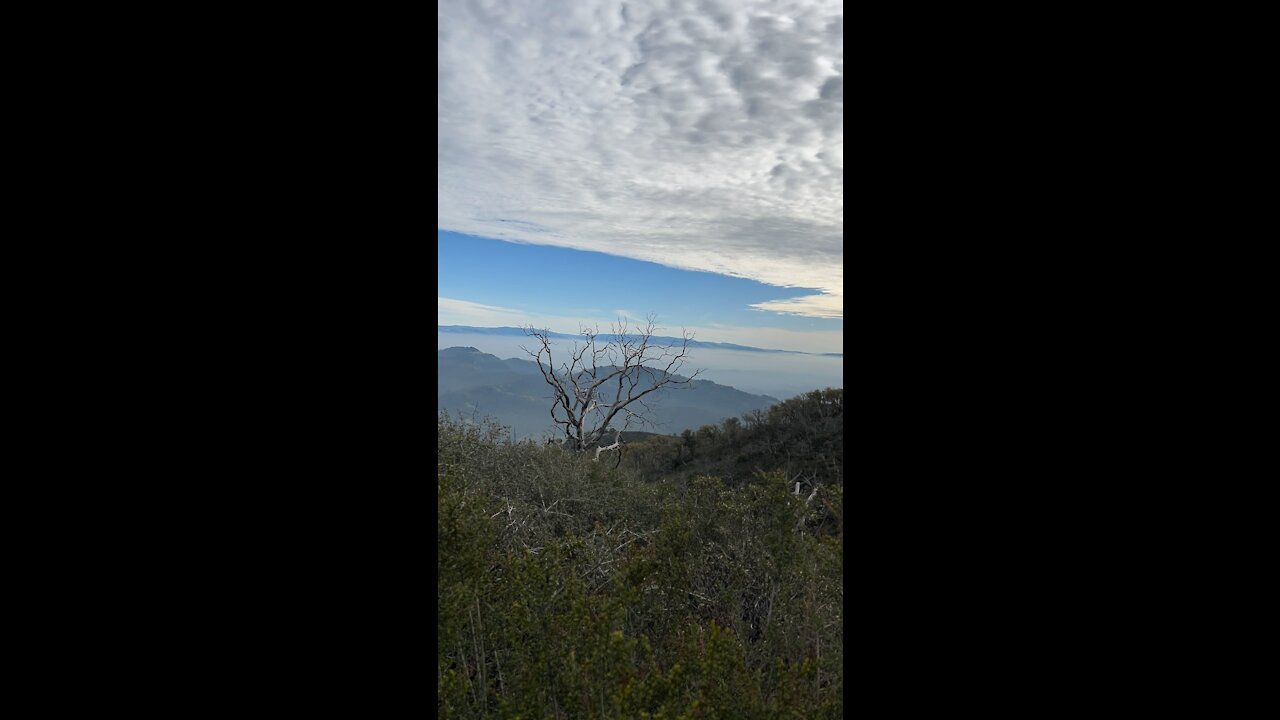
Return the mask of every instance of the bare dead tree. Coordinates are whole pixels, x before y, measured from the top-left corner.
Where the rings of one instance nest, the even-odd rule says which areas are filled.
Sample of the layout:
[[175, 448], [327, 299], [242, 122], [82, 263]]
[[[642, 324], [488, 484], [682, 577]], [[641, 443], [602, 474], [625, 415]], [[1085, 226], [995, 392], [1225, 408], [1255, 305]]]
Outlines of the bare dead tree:
[[[686, 377], [677, 375], [686, 361], [692, 334], [685, 331], [679, 340], [666, 345], [655, 341], [656, 319], [651, 315], [644, 326], [630, 327], [623, 319], [613, 325], [609, 334], [601, 334], [598, 328], [580, 328], [581, 339], [574, 340], [570, 349], [553, 351], [553, 340], [549, 331], [526, 326], [526, 334], [537, 341], [536, 348], [522, 348], [536, 360], [545, 381], [553, 389], [550, 416], [564, 434], [563, 447], [585, 451], [594, 447], [600, 451], [619, 449], [623, 431], [652, 422], [652, 412], [645, 400], [651, 393], [668, 386], [689, 384], [702, 372], [700, 368]], [[620, 416], [623, 422], [609, 446], [599, 442]]]

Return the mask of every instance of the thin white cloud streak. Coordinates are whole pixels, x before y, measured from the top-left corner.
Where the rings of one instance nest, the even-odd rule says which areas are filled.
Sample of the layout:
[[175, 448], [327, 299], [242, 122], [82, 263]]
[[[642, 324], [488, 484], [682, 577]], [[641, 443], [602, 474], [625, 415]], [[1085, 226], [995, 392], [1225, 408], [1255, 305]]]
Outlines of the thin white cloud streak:
[[497, 306], [438, 296], [438, 325], [462, 325], [480, 327], [521, 327], [529, 325], [562, 333], [577, 333], [582, 325], [595, 326], [607, 330], [617, 318], [596, 319], [545, 314], [534, 311]]
[[842, 319], [842, 313], [837, 309], [832, 308], [823, 296], [803, 296], [796, 298], [763, 302], [749, 305], [749, 307], [771, 312], [814, 317]]
[[584, 325], [607, 330], [619, 317], [596, 318], [556, 315], [521, 309], [490, 305], [469, 301], [438, 296], [438, 325], [460, 325], [480, 327], [521, 327], [529, 325], [562, 333], [575, 334]]
[[[800, 331], [770, 327], [715, 326], [671, 326], [658, 318], [661, 335], [679, 336], [684, 329], [692, 332], [697, 340], [708, 342], [732, 343], [765, 349], [794, 350], [814, 353], [843, 352], [843, 331]], [[438, 297], [438, 324], [483, 327], [522, 327], [530, 324], [557, 332], [572, 334], [577, 332], [583, 323], [608, 331], [617, 318], [587, 320], [564, 316], [550, 315], [450, 298]], [[633, 328], [636, 323], [635, 317], [626, 316]]]
[[457, 299], [438, 297], [438, 325], [463, 325], [481, 327], [520, 326], [523, 313], [518, 310]]
[[779, 286], [819, 289], [821, 294], [754, 306], [765, 311], [838, 318], [843, 314], [843, 25], [841, 3], [824, 0], [762, 1], [720, 0], [525, 2], [441, 0], [438, 6], [438, 226], [442, 229], [507, 240], [600, 251], [672, 266], [744, 277]]

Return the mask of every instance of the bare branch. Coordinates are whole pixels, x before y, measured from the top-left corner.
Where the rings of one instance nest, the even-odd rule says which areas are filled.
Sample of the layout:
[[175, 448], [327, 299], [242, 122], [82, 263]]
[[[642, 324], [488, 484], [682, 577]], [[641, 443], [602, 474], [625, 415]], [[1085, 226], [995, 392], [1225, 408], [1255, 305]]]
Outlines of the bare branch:
[[645, 400], [663, 387], [689, 385], [703, 372], [699, 369], [686, 377], [678, 375], [686, 361], [693, 336], [687, 331], [675, 342], [665, 346], [654, 339], [659, 330], [654, 317], [650, 316], [646, 324], [632, 329], [624, 318], [619, 318], [610, 335], [601, 335], [599, 328], [580, 327], [581, 340], [573, 344], [565, 360], [558, 365], [553, 360], [550, 331], [526, 326], [526, 334], [539, 341], [536, 350], [525, 349], [536, 361], [545, 381], [553, 391], [550, 412], [553, 421], [577, 451], [597, 448], [596, 459], [602, 451], [620, 447], [620, 434], [612, 446], [600, 447], [599, 442], [621, 414], [624, 430], [651, 422], [655, 413]]
[[621, 435], [623, 431], [618, 431], [613, 444], [606, 446], [597, 446], [595, 449], [595, 455], [594, 460], [598, 462], [601, 452], [618, 449], [622, 444]]

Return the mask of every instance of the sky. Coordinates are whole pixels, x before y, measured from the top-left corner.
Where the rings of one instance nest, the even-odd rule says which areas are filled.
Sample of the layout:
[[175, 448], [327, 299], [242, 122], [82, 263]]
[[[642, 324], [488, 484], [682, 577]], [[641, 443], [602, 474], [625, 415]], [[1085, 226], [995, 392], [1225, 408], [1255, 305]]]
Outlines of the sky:
[[576, 1], [441, 0], [438, 4], [438, 169], [439, 325], [527, 325], [574, 333], [581, 323], [606, 326], [621, 315], [635, 321], [653, 313], [666, 330], [690, 329], [701, 340], [816, 352], [843, 350], [843, 23], [841, 3], [815, 0]]

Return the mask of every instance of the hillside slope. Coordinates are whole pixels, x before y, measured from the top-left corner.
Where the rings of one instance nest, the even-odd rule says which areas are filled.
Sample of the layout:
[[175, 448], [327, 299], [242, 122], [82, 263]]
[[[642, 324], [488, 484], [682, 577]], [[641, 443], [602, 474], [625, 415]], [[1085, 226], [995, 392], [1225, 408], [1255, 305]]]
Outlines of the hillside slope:
[[[469, 418], [492, 418], [509, 427], [517, 438], [538, 437], [556, 431], [550, 416], [552, 394], [535, 362], [516, 359], [503, 360], [470, 347], [455, 347], [438, 350], [438, 408]], [[778, 402], [775, 398], [747, 393], [728, 386], [705, 380], [695, 380], [687, 385], [670, 386], [645, 397], [655, 425], [634, 429], [666, 434], [674, 434], [712, 424], [756, 410], [763, 410]]]

